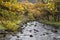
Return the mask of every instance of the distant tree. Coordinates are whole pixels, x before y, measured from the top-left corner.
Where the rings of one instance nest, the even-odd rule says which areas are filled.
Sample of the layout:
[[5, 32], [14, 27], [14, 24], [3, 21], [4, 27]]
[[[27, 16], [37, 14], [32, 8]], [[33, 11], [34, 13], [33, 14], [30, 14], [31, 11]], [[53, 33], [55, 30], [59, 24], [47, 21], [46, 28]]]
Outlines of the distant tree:
[[3, 0], [3, 2], [17, 2], [17, 0]]
[[1, 0], [4, 2], [6, 2], [7, 1], [7, 2], [11, 0]]
[[28, 2], [28, 0], [24, 0], [27, 2]]
[[60, 19], [60, 0], [56, 0], [54, 1], [55, 5], [55, 10], [54, 19], [55, 21], [59, 21]]
[[17, 2], [17, 0], [10, 0], [10, 2]]
[[3, 0], [0, 0], [1, 1]]
[[36, 2], [41, 2], [41, 0], [36, 0]]
[[36, 0], [36, 2], [40, 2], [43, 3], [47, 0]]

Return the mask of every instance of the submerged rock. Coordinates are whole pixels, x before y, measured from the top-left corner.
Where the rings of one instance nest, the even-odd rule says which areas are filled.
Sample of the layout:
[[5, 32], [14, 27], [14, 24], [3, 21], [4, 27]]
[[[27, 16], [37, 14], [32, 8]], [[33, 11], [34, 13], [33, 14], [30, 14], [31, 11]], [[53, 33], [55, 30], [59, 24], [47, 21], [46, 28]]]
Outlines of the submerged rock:
[[57, 30], [55, 29], [53, 29], [52, 32], [57, 33]]
[[30, 37], [33, 37], [33, 35], [30, 35]]
[[20, 36], [17, 36], [17, 38], [20, 38]]
[[34, 29], [34, 31], [39, 32], [38, 30]]

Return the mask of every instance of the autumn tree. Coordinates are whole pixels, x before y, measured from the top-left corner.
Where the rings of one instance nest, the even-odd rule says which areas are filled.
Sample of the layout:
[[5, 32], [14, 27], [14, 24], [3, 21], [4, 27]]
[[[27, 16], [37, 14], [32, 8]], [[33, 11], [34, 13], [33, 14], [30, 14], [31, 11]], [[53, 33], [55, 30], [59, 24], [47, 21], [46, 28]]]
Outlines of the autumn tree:
[[0, 5], [2, 2], [2, 0], [0, 0]]
[[56, 0], [54, 1], [55, 5], [55, 10], [54, 19], [55, 21], [59, 21], [60, 19], [60, 0]]
[[1, 0], [4, 2], [17, 2], [17, 0]]

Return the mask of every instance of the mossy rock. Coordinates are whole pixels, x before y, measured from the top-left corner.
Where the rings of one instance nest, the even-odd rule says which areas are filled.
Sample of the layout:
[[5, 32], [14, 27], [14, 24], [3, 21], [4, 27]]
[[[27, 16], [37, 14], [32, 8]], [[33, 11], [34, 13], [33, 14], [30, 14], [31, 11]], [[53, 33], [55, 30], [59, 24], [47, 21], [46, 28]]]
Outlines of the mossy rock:
[[57, 31], [58, 30], [54, 29], [51, 31], [57, 33]]

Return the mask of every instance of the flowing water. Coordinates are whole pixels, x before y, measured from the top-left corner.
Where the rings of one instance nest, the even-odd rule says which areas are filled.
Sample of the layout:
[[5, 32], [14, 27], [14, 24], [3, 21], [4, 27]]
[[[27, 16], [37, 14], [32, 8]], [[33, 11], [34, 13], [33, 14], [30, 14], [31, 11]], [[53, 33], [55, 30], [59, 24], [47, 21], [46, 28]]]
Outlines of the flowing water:
[[22, 32], [24, 33], [18, 32], [15, 36], [11, 35], [6, 35], [6, 37], [7, 39], [5, 40], [60, 40], [60, 33], [59, 33], [60, 31], [59, 28], [57, 33], [55, 33], [50, 30], [54, 29], [54, 28], [48, 25], [45, 25], [41, 23], [34, 21], [32, 22], [28, 22], [28, 23], [23, 25], [22, 30], [23, 28]]

